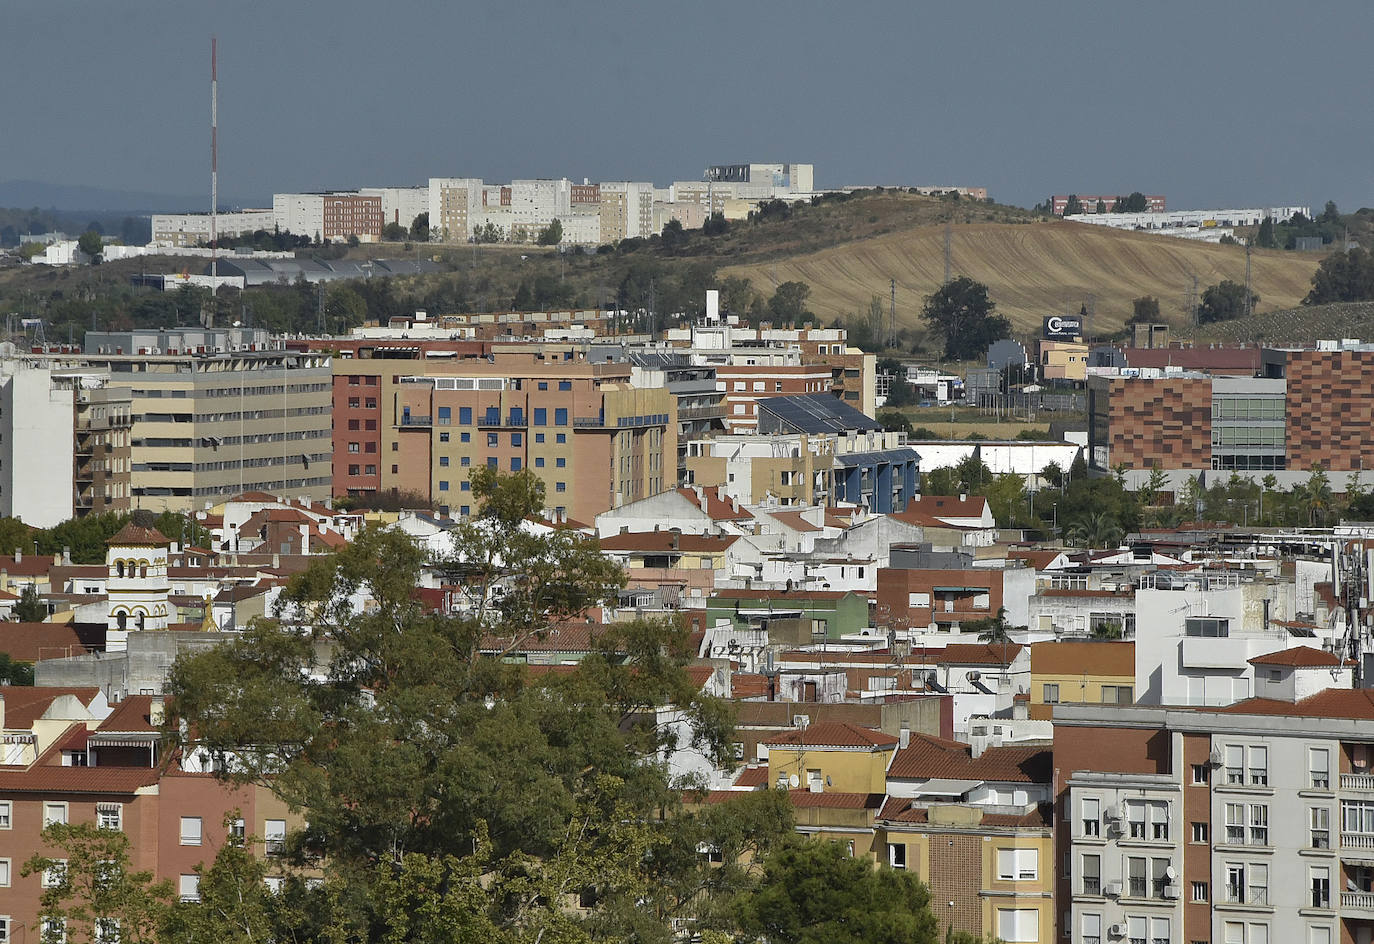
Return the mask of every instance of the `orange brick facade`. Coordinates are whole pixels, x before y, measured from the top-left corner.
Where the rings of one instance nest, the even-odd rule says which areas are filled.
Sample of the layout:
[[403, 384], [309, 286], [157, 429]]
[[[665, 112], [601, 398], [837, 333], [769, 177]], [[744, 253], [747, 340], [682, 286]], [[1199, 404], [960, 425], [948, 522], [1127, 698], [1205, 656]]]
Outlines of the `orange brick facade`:
[[1212, 386], [1210, 378], [1111, 379], [1109, 389], [1109, 453], [1111, 466], [1125, 464], [1128, 468], [1211, 469]]
[[1363, 469], [1363, 457], [1370, 429], [1374, 427], [1374, 351], [1304, 351], [1289, 353], [1287, 361], [1286, 437], [1289, 469], [1304, 470], [1315, 464], [1334, 469]]

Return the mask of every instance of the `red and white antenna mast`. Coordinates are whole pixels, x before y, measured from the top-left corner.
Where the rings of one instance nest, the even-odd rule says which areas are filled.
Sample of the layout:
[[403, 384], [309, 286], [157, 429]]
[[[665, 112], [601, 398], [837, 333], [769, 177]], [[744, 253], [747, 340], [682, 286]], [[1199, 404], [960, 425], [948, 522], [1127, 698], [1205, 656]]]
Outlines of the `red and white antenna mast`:
[[212, 256], [212, 265], [211, 269], [212, 281], [211, 291], [213, 297], [217, 288], [217, 216], [218, 194], [217, 145], [217, 39], [212, 36], [211, 57], [211, 206], [210, 229]]

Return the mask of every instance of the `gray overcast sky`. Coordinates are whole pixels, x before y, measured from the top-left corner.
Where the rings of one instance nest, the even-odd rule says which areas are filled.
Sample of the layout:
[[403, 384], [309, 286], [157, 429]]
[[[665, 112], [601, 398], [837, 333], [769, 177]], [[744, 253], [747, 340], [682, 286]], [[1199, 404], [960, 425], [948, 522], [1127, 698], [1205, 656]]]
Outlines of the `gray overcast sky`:
[[1337, 202], [1345, 209], [1374, 205], [1374, 6], [1369, 0], [1078, 2], [797, 2], [455, 2], [451, 0], [189, 3], [184, 0], [131, 0], [119, 3], [5, 0], [0, 16], [0, 177], [183, 195], [208, 190], [208, 64], [211, 33], [220, 38], [221, 195], [262, 200], [275, 191], [424, 183], [429, 176], [534, 177], [695, 180], [707, 164], [750, 160], [813, 162], [818, 186], [873, 183], [986, 185], [997, 199], [1029, 206], [1054, 191], [1160, 191], [1177, 208]]

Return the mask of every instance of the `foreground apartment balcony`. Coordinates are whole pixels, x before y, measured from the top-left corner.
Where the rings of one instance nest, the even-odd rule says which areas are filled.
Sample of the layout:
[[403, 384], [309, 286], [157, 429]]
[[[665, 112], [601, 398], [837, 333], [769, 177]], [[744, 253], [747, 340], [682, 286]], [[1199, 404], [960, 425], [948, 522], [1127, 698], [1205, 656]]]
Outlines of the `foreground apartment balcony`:
[[399, 427], [413, 427], [420, 428], [433, 426], [433, 419], [432, 415], [425, 415], [405, 414], [400, 418]]
[[1374, 774], [1367, 774], [1341, 773], [1340, 778], [1340, 787], [1341, 791], [1369, 792], [1374, 793]]

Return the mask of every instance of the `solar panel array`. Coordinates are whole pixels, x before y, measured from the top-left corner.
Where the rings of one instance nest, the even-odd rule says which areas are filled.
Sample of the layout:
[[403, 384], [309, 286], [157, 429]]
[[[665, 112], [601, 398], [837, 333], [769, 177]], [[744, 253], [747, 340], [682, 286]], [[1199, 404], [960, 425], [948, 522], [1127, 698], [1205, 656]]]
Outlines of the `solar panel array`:
[[[874, 419], [831, 395], [820, 393], [767, 398], [758, 400], [759, 410], [776, 416], [782, 431], [812, 434], [878, 430], [882, 428]], [[760, 431], [764, 430], [763, 416], [760, 416]]]

